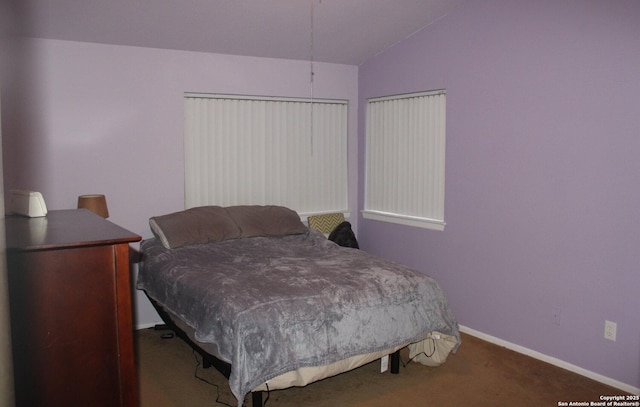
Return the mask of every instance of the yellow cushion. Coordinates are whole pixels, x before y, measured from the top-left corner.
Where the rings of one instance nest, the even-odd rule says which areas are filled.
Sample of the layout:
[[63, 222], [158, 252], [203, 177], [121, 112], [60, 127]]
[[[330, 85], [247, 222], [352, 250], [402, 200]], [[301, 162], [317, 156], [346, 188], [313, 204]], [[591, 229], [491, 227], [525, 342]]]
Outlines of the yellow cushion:
[[327, 234], [331, 233], [335, 228], [337, 226], [344, 221], [344, 213], [330, 213], [332, 214], [314, 215], [308, 217], [308, 223], [309, 227], [318, 231], [322, 233]]

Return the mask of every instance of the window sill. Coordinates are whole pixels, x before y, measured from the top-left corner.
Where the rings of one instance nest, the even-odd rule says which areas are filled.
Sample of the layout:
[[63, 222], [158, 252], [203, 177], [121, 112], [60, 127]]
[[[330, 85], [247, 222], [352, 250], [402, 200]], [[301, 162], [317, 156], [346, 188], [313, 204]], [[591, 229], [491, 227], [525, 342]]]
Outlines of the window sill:
[[434, 230], [443, 231], [446, 224], [444, 221], [432, 219], [409, 216], [377, 211], [363, 210], [362, 214], [364, 218], [374, 220], [405, 225], [410, 226]]

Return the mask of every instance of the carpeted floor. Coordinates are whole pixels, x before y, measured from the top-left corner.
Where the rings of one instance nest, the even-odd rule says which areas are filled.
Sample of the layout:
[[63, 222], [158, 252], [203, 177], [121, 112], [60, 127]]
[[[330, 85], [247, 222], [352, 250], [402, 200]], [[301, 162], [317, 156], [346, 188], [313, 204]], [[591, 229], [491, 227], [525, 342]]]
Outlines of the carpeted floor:
[[[492, 406], [558, 406], [560, 401], [599, 401], [600, 395], [619, 395], [622, 391], [470, 336], [463, 334], [463, 343], [456, 355], [451, 355], [441, 367], [431, 368], [415, 363], [402, 366], [398, 375], [380, 374], [380, 362], [374, 362], [349, 372], [300, 388], [293, 388], [270, 392], [266, 407], [298, 407], [302, 406], [323, 407], [348, 406], [368, 407], [385, 406]], [[197, 366], [200, 359], [180, 338], [160, 339], [161, 331], [148, 329], [136, 331], [141, 407], [188, 407], [237, 405], [225, 378], [213, 368], [205, 370]], [[245, 406], [251, 406], [250, 396], [246, 397]], [[406, 361], [409, 355], [404, 351], [401, 360]]]

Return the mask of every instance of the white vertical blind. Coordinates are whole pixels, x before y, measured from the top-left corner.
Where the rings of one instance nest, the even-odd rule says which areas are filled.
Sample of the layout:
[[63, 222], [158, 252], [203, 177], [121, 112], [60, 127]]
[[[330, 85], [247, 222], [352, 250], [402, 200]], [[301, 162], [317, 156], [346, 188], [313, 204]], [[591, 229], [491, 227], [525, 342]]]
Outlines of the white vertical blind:
[[372, 99], [368, 99], [367, 110], [366, 149], [366, 193], [364, 217], [442, 230], [444, 226], [445, 150], [446, 94], [444, 90]]
[[347, 101], [339, 101], [243, 97], [224, 95], [186, 94], [185, 101], [185, 208], [206, 205], [284, 205], [303, 215], [328, 212], [347, 212]]

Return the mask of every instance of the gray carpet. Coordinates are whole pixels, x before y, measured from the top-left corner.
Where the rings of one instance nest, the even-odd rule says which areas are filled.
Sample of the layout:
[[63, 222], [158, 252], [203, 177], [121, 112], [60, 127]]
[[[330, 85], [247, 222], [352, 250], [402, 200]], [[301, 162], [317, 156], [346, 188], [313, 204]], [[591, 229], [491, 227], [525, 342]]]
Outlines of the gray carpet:
[[[405, 406], [557, 406], [559, 401], [599, 401], [599, 395], [623, 394], [622, 391], [470, 336], [463, 334], [463, 344], [456, 355], [451, 355], [443, 366], [432, 368], [413, 363], [401, 367], [399, 375], [381, 374], [379, 362], [374, 362], [349, 372], [300, 388], [293, 388], [270, 392], [266, 407]], [[236, 400], [230, 392], [226, 379], [213, 368], [206, 370], [196, 366], [200, 360], [180, 338], [160, 339], [161, 331], [145, 330], [136, 331], [141, 407], [187, 407], [236, 405]], [[402, 361], [408, 360], [408, 352], [402, 352]], [[244, 404], [251, 407], [249, 395]]]

